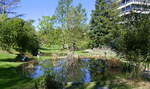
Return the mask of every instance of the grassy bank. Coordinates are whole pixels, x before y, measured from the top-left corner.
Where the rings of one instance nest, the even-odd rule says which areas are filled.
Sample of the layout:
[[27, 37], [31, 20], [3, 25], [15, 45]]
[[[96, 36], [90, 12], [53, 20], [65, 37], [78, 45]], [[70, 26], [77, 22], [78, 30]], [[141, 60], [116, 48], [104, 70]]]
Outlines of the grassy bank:
[[14, 59], [15, 61], [16, 56], [15, 54], [11, 54], [6, 52], [0, 52], [0, 89], [28, 89], [30, 88], [25, 88], [28, 84], [28, 86], [32, 86], [32, 80], [24, 77], [20, 74], [17, 72], [20, 71], [16, 68], [19, 66], [24, 62], [13, 62]]
[[[111, 58], [119, 59], [119, 58], [115, 52], [110, 49], [109, 50], [105, 49], [94, 49], [96, 50], [88, 49], [84, 49], [82, 50], [78, 50], [74, 51], [74, 55], [78, 56], [80, 58], [88, 58], [103, 59], [113, 59]], [[59, 47], [53, 47], [47, 48], [49, 47], [45, 47], [43, 48], [42, 48], [39, 50], [41, 54], [40, 58], [39, 59], [41, 60], [46, 59], [50, 59], [54, 57], [52, 56], [56, 56], [58, 58], [62, 58], [66, 56], [70, 53], [70, 51], [66, 49], [63, 50]]]

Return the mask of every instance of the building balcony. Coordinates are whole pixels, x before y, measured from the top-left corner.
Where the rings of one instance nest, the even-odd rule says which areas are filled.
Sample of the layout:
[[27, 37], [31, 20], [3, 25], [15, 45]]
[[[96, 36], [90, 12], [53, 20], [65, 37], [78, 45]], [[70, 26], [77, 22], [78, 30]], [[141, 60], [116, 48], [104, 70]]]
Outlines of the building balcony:
[[133, 4], [140, 5], [146, 5], [150, 6], [150, 0], [126, 0], [123, 2], [121, 2], [118, 8], [119, 9], [120, 9], [124, 8]]
[[150, 13], [150, 9], [144, 10], [141, 8], [138, 8], [130, 10], [121, 11], [119, 16], [124, 16], [132, 13], [132, 12], [136, 13], [145, 14], [149, 14]]

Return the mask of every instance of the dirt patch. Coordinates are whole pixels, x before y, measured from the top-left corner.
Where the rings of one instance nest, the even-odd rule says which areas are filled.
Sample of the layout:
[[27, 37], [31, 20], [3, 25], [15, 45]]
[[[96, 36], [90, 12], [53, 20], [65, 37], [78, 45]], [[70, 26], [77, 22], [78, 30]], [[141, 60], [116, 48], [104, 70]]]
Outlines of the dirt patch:
[[133, 87], [132, 89], [150, 89], [150, 82], [149, 81], [139, 80], [133, 80], [121, 79], [122, 80], [118, 80], [114, 82], [123, 83]]

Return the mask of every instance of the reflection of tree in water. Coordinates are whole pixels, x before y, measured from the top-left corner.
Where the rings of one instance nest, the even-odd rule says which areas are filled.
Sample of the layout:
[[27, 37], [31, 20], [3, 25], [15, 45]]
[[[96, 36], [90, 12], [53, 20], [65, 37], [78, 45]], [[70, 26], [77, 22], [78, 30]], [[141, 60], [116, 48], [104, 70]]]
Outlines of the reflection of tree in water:
[[75, 58], [70, 54], [69, 56], [68, 54], [68, 59], [67, 57], [66, 62], [63, 68], [63, 71], [66, 83], [67, 82], [73, 82], [71, 81], [77, 82], [81, 81], [82, 74], [81, 67], [81, 61], [79, 59]]
[[91, 75], [91, 81], [97, 81], [98, 84], [96, 85], [105, 85], [107, 81], [107, 79], [108, 81], [110, 77], [110, 73], [108, 73], [107, 67], [105, 61], [101, 60], [91, 60], [90, 63], [90, 67], [89, 68]]
[[17, 68], [18, 75], [19, 74], [20, 74], [24, 77], [31, 77], [29, 75], [35, 72], [35, 68], [34, 67], [35, 63], [25, 63], [23, 64]]

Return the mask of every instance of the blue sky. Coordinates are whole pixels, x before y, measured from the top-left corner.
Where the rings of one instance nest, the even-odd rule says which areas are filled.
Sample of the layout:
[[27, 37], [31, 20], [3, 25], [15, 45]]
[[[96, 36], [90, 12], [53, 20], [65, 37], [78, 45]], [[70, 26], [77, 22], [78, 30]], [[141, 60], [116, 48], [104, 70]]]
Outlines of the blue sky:
[[[32, 19], [35, 20], [34, 26], [35, 24], [35, 27], [38, 23], [38, 19], [42, 17], [43, 16], [52, 16], [54, 13], [58, 3], [58, 0], [21, 0], [21, 3], [18, 5], [20, 6], [17, 10], [18, 13], [21, 14], [26, 14], [21, 18], [23, 18], [26, 20]], [[95, 0], [74, 0], [73, 5], [78, 5], [76, 4], [81, 3], [86, 10], [88, 15], [88, 19], [90, 19], [90, 15], [92, 10], [94, 9], [95, 5]]]

